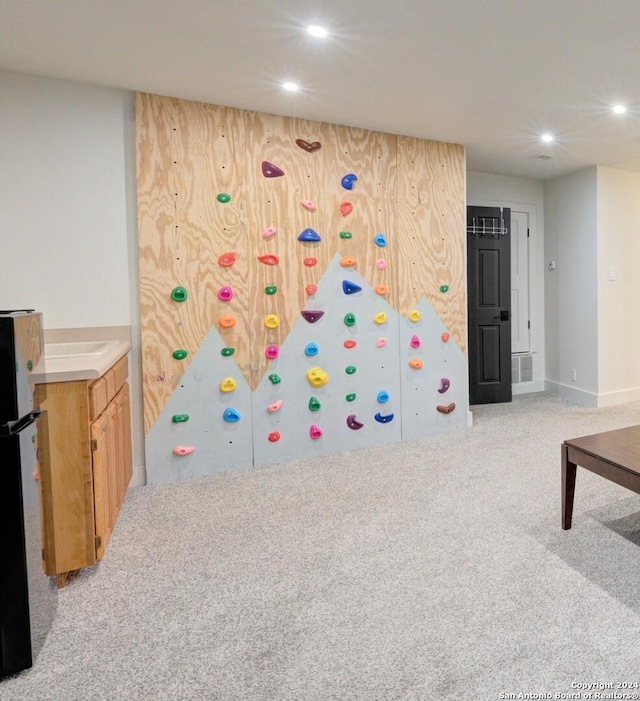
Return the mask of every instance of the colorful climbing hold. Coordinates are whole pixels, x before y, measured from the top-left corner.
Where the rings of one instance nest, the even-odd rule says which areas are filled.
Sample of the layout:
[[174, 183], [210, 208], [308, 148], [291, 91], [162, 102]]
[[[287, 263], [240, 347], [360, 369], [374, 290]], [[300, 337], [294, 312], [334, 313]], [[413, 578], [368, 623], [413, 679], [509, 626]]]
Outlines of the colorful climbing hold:
[[224, 193], [220, 193], [217, 195], [217, 199], [219, 202], [224, 204], [230, 202], [231, 198], [230, 194]]
[[329, 375], [324, 371], [320, 368], [316, 367], [308, 370], [306, 374], [306, 378], [311, 385], [315, 387], [320, 387], [325, 385], [329, 380]]
[[270, 178], [282, 176], [284, 175], [284, 171], [277, 166], [267, 161], [263, 161], [261, 165], [263, 176]]
[[313, 284], [308, 284], [305, 288], [305, 292], [306, 292], [308, 296], [313, 296], [317, 291], [317, 285]]
[[354, 182], [359, 178], [354, 174], [351, 173], [346, 175], [342, 178], [341, 183], [342, 187], [347, 190], [352, 190], [354, 186]]
[[374, 238], [374, 242], [377, 246], [382, 247], [386, 247], [387, 244], [386, 237], [383, 233], [378, 233]]
[[232, 315], [224, 315], [220, 317], [219, 322], [220, 326], [224, 328], [230, 328], [236, 325], [236, 317]]
[[277, 265], [279, 261], [279, 256], [272, 254], [265, 254], [258, 256], [258, 260], [266, 265]]
[[321, 429], [317, 426], [315, 425], [311, 425], [309, 431], [310, 438], [314, 440], [317, 440], [322, 437], [323, 433]]
[[419, 311], [415, 309], [409, 312], [409, 319], [413, 322], [417, 322], [420, 320], [421, 316]]
[[343, 346], [348, 349], [352, 349], [357, 346], [357, 342], [353, 339], [348, 339], [343, 342]]
[[316, 204], [313, 202], [307, 199], [301, 199], [300, 203], [306, 210], [311, 211], [316, 211]]
[[218, 258], [218, 264], [222, 267], [231, 267], [237, 260], [235, 252], [227, 252], [223, 254]]
[[362, 291], [362, 287], [355, 283], [347, 280], [343, 280], [342, 283], [343, 292], [348, 295], [354, 294], [358, 292]]
[[392, 421], [394, 417], [394, 414], [392, 413], [386, 415], [382, 415], [380, 412], [376, 413], [374, 417], [377, 422], [382, 423], [388, 423]]
[[270, 314], [265, 317], [264, 323], [266, 327], [270, 329], [276, 329], [279, 325], [279, 317], [275, 314]]
[[355, 374], [356, 372], [356, 367], [351, 365], [352, 366], [347, 366], [345, 369], [345, 373], [349, 375]]
[[279, 441], [281, 437], [280, 433], [278, 431], [274, 431], [274, 432], [269, 433], [268, 438], [269, 442], [270, 442], [274, 443]]
[[384, 337], [379, 337], [376, 342], [376, 346], [379, 348], [385, 347], [387, 344], [387, 339]]
[[352, 237], [352, 233], [347, 231], [341, 231], [339, 235], [341, 239], [351, 239]]
[[184, 423], [188, 421], [189, 419], [189, 415], [187, 414], [177, 414], [172, 416], [172, 422], [175, 423]]
[[440, 292], [444, 293], [448, 292], [449, 288], [449, 286], [447, 285], [441, 285], [440, 288]]
[[283, 402], [282, 400], [278, 400], [270, 404], [267, 408], [267, 412], [270, 413], [274, 413], [278, 411], [281, 407]]
[[235, 380], [231, 377], [227, 377], [221, 382], [220, 386], [220, 390], [225, 393], [231, 392], [235, 389], [237, 385]]
[[172, 355], [174, 359], [181, 360], [185, 359], [188, 355], [188, 351], [183, 349], [175, 349], [177, 350], [173, 351]]
[[233, 355], [235, 351], [235, 348], [231, 347], [223, 347], [221, 351], [221, 355], [225, 357], [228, 357]]
[[309, 410], [312, 411], [317, 411], [321, 409], [321, 405], [319, 401], [316, 397], [312, 396], [309, 400], [308, 405]]
[[340, 265], [343, 267], [354, 267], [358, 264], [356, 258], [349, 256], [343, 256], [340, 261]]
[[387, 314], [384, 312], [380, 312], [374, 316], [374, 322], [379, 325], [384, 324], [387, 320]]
[[419, 348], [421, 344], [420, 340], [418, 336], [414, 334], [411, 338], [410, 341], [410, 347], [416, 349], [414, 348]]
[[309, 323], [315, 323], [326, 313], [322, 310], [305, 310], [300, 311], [302, 317]]
[[390, 396], [388, 392], [384, 390], [382, 390], [378, 392], [377, 397], [377, 401], [380, 403], [386, 403], [389, 399]]
[[446, 343], [448, 342], [450, 338], [450, 334], [447, 332], [443, 332], [441, 335], [441, 340]]
[[376, 262], [376, 266], [378, 270], [383, 270], [387, 268], [387, 264], [386, 260], [382, 259], [378, 259]]
[[295, 143], [302, 149], [308, 152], [313, 152], [319, 150], [321, 147], [321, 143], [316, 141], [310, 143], [305, 140], [301, 139], [296, 139]]
[[319, 348], [317, 344], [312, 342], [306, 345], [304, 352], [306, 356], [311, 357], [315, 356], [319, 353]]
[[298, 235], [297, 240], [304, 242], [317, 242], [321, 241], [321, 237], [314, 229], [310, 228], [306, 228]]
[[274, 226], [269, 226], [264, 229], [261, 234], [263, 238], [268, 239], [274, 236], [277, 232], [277, 228]]
[[223, 301], [229, 301], [233, 296], [233, 289], [229, 286], [224, 286], [219, 289], [217, 294], [218, 298]]
[[355, 314], [351, 313], [347, 313], [344, 317], [344, 324], [349, 327], [355, 326], [356, 320]]
[[388, 286], [385, 284], [377, 284], [374, 289], [377, 294], [381, 296], [387, 295], [388, 291]]
[[408, 363], [411, 368], [416, 369], [421, 369], [423, 366], [423, 361], [417, 358], [413, 358]]
[[352, 402], [355, 401], [356, 397], [356, 393], [350, 393], [345, 396], [345, 400], [348, 402]]
[[194, 452], [195, 448], [192, 446], [177, 446], [173, 449], [173, 453], [178, 456], [185, 456], [190, 454]]
[[340, 204], [340, 210], [343, 216], [347, 216], [349, 214], [353, 211], [353, 204], [347, 201], [345, 201]]
[[318, 261], [317, 258], [313, 257], [305, 257], [303, 260], [303, 264], [307, 267], [312, 267], [316, 265]]
[[223, 413], [223, 420], [226, 422], [233, 423], [237, 422], [241, 419], [241, 415], [236, 409], [229, 407]]
[[265, 355], [268, 359], [272, 360], [278, 358], [279, 354], [279, 347], [275, 344], [269, 344], [265, 350]]
[[274, 373], [273, 373], [268, 376], [269, 381], [273, 384], [278, 384], [282, 381], [281, 380], [280, 376]]
[[352, 414], [347, 417], [346, 422], [348, 427], [353, 430], [357, 430], [363, 428], [364, 424], [358, 421], [355, 414]]
[[440, 384], [441, 383], [440, 387], [437, 391], [442, 394], [446, 393], [447, 391], [450, 387], [450, 380], [447, 378], [441, 378]]
[[188, 297], [188, 293], [186, 289], [181, 286], [177, 286], [172, 290], [171, 294], [171, 298], [176, 302], [184, 302]]
[[438, 405], [436, 408], [438, 412], [445, 414], [449, 414], [453, 412], [456, 408], [456, 404], [453, 402], [446, 406], [442, 405]]
[[278, 289], [277, 286], [273, 285], [267, 285], [264, 290], [266, 295], [272, 295], [276, 293]]

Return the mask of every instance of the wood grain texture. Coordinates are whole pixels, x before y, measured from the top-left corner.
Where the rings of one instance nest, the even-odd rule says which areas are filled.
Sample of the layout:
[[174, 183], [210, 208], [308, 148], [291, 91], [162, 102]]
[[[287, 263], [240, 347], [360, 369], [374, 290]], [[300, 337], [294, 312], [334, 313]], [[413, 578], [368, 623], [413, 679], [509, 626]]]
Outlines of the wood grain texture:
[[[404, 316], [423, 297], [427, 298], [462, 350], [466, 352], [466, 287], [465, 262], [464, 148], [459, 145], [428, 141], [399, 136], [397, 140], [397, 169], [398, 247], [399, 273], [402, 283], [398, 309]], [[440, 292], [440, 285], [449, 285], [448, 293]]]

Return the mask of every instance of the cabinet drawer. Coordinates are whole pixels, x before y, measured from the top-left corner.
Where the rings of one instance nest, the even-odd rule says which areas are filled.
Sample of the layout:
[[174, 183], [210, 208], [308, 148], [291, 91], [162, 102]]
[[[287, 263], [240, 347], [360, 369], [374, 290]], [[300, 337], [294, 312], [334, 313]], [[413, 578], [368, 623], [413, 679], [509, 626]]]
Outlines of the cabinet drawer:
[[114, 398], [117, 393], [125, 383], [128, 377], [128, 357], [124, 356], [100, 378], [91, 384], [89, 388], [90, 418], [93, 422], [104, 410], [109, 402]]
[[109, 401], [108, 396], [107, 382], [104, 376], [103, 376], [91, 384], [89, 391], [89, 395], [90, 413], [91, 421], [95, 420], [105, 409]]
[[115, 392], [117, 393], [121, 388], [127, 380], [128, 376], [128, 358], [125, 354], [113, 367], [113, 369], [115, 376]]

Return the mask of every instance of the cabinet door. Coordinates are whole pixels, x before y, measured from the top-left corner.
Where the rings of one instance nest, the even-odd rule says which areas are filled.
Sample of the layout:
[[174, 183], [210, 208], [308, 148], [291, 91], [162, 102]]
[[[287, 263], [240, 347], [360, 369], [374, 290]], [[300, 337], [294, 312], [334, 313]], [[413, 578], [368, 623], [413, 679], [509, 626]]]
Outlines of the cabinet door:
[[114, 399], [117, 415], [116, 423], [117, 423], [117, 479], [118, 511], [123, 501], [126, 491], [132, 476], [132, 449], [131, 430], [130, 407], [129, 388], [127, 383], [125, 383]]
[[117, 409], [113, 401], [91, 426], [91, 433], [93, 445], [93, 475], [95, 518], [96, 558], [101, 559], [103, 555], [110, 535], [112, 531], [118, 508], [117, 467]]

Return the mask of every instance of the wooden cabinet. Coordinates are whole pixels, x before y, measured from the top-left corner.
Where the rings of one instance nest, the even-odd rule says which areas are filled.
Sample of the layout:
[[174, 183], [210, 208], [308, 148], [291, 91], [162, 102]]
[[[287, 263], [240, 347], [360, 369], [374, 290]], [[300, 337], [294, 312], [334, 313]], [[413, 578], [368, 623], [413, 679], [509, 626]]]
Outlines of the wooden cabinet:
[[41, 384], [36, 386], [36, 400], [43, 411], [38, 436], [39, 475], [41, 491], [44, 569], [47, 574], [57, 576], [59, 586], [64, 585], [70, 573], [96, 563], [103, 556], [132, 475], [132, 455], [129, 387], [127, 383], [128, 365], [126, 355], [99, 379]]

